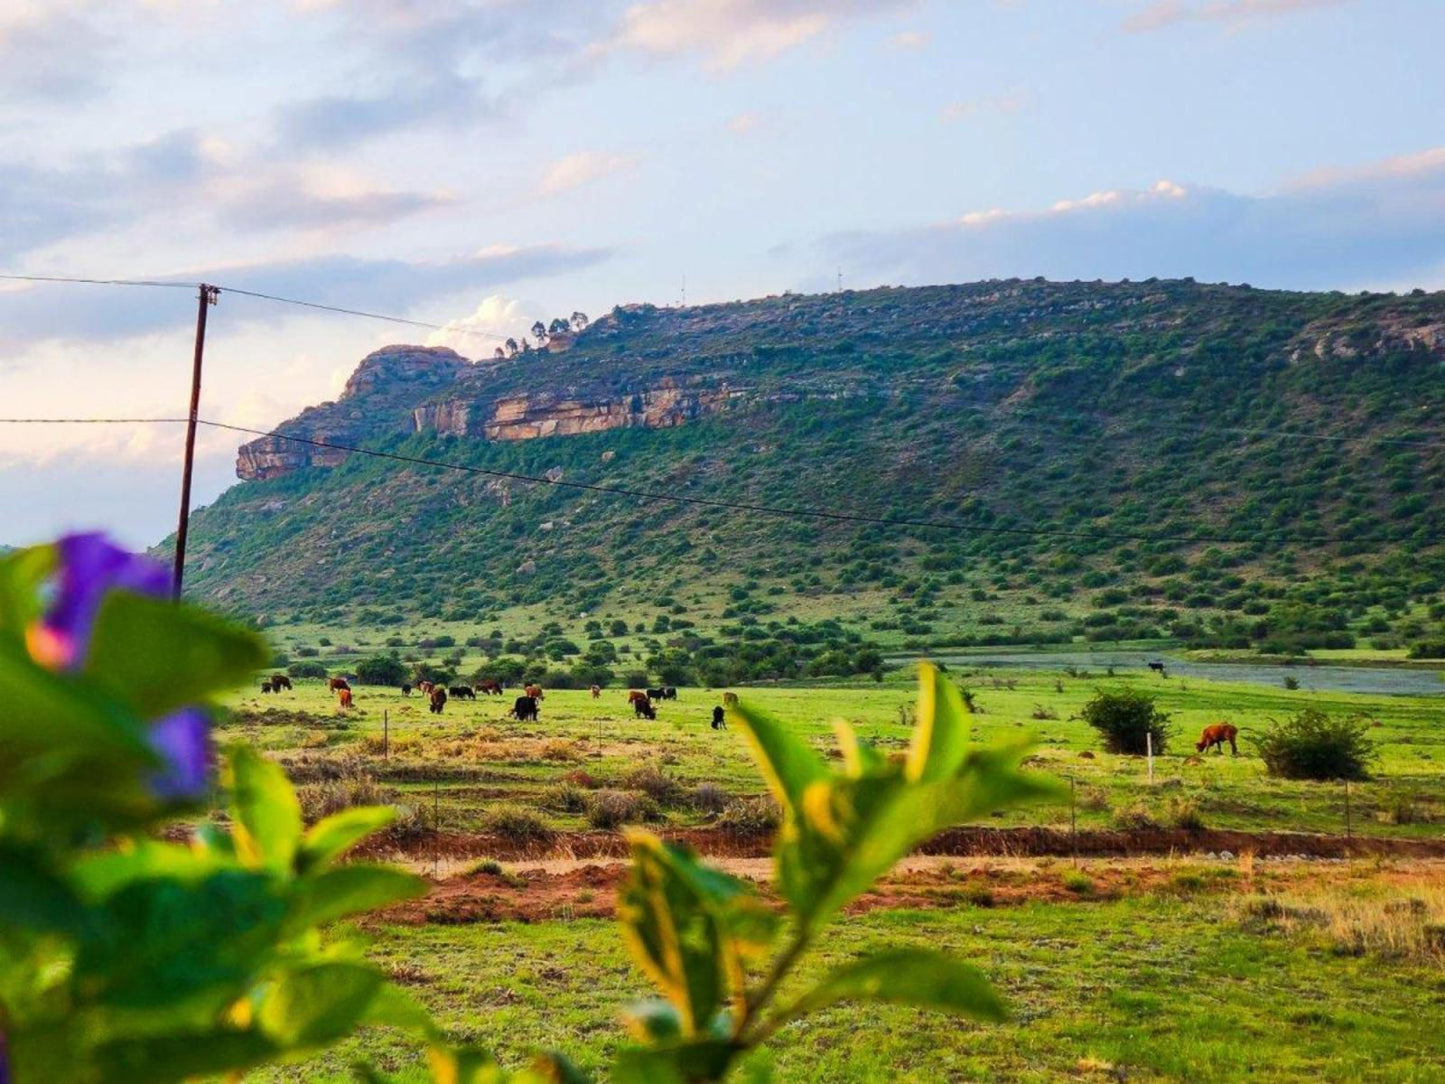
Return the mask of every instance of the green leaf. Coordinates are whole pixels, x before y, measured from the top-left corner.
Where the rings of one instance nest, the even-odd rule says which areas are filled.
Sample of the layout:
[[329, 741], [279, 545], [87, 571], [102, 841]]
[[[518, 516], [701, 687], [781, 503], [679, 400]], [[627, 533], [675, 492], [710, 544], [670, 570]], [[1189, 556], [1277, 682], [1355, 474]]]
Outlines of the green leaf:
[[23, 930], [68, 933], [75, 933], [87, 925], [91, 917], [85, 905], [68, 884], [49, 864], [43, 852], [0, 844], [0, 929], [18, 932]]
[[286, 1049], [308, 1048], [331, 1042], [349, 1033], [362, 1021], [385, 981], [380, 972], [364, 965], [342, 962], [327, 962], [284, 974], [268, 991], [256, 1014], [256, 1022], [262, 1032]]
[[293, 936], [313, 927], [321, 926], [347, 915], [368, 911], [400, 900], [425, 895], [427, 883], [421, 878], [396, 868], [376, 865], [348, 864], [308, 876], [297, 883], [285, 929], [288, 934]]
[[239, 684], [268, 662], [269, 654], [260, 638], [204, 611], [122, 591], [107, 593], [97, 614], [84, 667], [85, 674], [131, 704], [140, 715], [150, 719], [203, 700]]
[[341, 856], [359, 841], [392, 823], [396, 816], [396, 808], [389, 806], [350, 807], [322, 819], [307, 831], [301, 845], [301, 865], [305, 868], [323, 866]]
[[744, 704], [733, 707], [734, 718], [742, 724], [751, 748], [768, 785], [784, 808], [799, 806], [806, 788], [816, 782], [828, 779], [830, 774], [823, 761], [799, 738], [782, 724], [761, 712]]
[[[701, 864], [688, 849], [664, 842], [645, 832], [634, 830], [628, 833], [633, 853], [632, 875], [619, 898], [618, 916], [633, 955], [676, 1012], [676, 1023], [667, 1025], [686, 1038], [703, 1033], [712, 1025], [723, 1003], [742, 989], [743, 960], [762, 951], [772, 936], [776, 921], [746, 883]], [[662, 1018], [653, 1014], [652, 1021], [662, 1027]]]
[[274, 1059], [282, 1053], [273, 1041], [258, 1032], [229, 1029], [216, 1029], [114, 1041], [101, 1046], [94, 1052], [93, 1063], [104, 1067], [104, 1080], [109, 1084], [164, 1084], [248, 1069]]
[[233, 832], [238, 852], [244, 860], [282, 872], [290, 871], [303, 832], [299, 802], [281, 767], [249, 748], [237, 746], [230, 754]]
[[708, 1039], [661, 1048], [622, 1048], [614, 1060], [609, 1078], [612, 1084], [692, 1084], [699, 1081], [718, 1081], [724, 1078], [732, 1061], [741, 1051], [734, 1045], [725, 1041]]
[[899, 949], [884, 952], [836, 969], [781, 1015], [786, 1019], [792, 1019], [844, 1000], [871, 1000], [907, 1005], [962, 1015], [981, 1020], [996, 1022], [1006, 1019], [1006, 1011], [1001, 1001], [978, 969], [935, 952], [919, 949]]
[[196, 882], [226, 867], [228, 863], [223, 856], [182, 845], [147, 839], [125, 841], [123, 846], [100, 852], [88, 852], [71, 867], [71, 877], [82, 893], [92, 901], [101, 901], [126, 885], [139, 880], [165, 878]]
[[657, 999], [647, 999], [631, 1006], [624, 1011], [624, 1019], [635, 1037], [651, 1044], [674, 1042], [682, 1037], [681, 1017], [676, 1007], [668, 1001]]
[[17, 649], [23, 648], [27, 629], [41, 616], [43, 609], [41, 586], [54, 570], [58, 557], [55, 545], [42, 545], [15, 551], [0, 560], [0, 639], [6, 640]]
[[258, 971], [268, 965], [286, 910], [271, 876], [247, 870], [222, 870], [196, 882], [167, 877], [132, 881], [105, 900], [105, 924], [82, 940], [74, 967], [75, 982], [97, 1003], [132, 1009], [152, 1009], [182, 1005], [208, 1005], [217, 1011], [237, 998]]
[[953, 776], [963, 762], [968, 750], [968, 711], [957, 688], [932, 665], [925, 662], [920, 664], [920, 691], [915, 729], [905, 764], [905, 778], [917, 782], [933, 782]]

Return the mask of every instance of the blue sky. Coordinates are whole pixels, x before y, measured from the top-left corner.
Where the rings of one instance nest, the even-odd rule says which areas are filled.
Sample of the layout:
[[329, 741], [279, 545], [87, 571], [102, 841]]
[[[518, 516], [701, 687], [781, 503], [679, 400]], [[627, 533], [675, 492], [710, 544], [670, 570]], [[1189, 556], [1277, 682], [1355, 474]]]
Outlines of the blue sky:
[[[1436, 53], [1445, 36], [1445, 4], [1430, 0], [457, 0], [0, 0], [0, 270], [22, 273], [201, 279], [465, 327], [435, 339], [476, 355], [542, 317], [636, 301], [706, 301], [833, 287], [954, 281], [1009, 275], [1106, 278], [1183, 275], [1285, 288], [1395, 289], [1445, 286], [1445, 85]], [[158, 414], [183, 411], [193, 305], [182, 292], [0, 286], [0, 414]], [[179, 434], [173, 429], [77, 431], [0, 426], [0, 542], [24, 542], [70, 526], [105, 524], [133, 542], [155, 542], [172, 524]], [[204, 413], [231, 423], [268, 426], [331, 396], [367, 350], [427, 333], [304, 313], [226, 294], [213, 316]], [[235, 440], [206, 433], [197, 498], [208, 502], [229, 482]]]

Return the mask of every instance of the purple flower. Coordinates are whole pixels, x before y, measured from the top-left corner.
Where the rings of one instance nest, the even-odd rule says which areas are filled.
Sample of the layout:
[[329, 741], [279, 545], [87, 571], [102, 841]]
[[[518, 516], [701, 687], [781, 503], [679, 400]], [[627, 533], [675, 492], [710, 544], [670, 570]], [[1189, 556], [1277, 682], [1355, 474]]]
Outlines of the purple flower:
[[55, 544], [58, 557], [57, 591], [53, 604], [42, 620], [30, 630], [29, 643], [32, 656], [41, 664], [57, 669], [74, 669], [83, 662], [94, 622], [105, 594], [110, 590], [118, 589], [151, 596], [163, 596], [170, 590], [170, 576], [163, 567], [148, 558], [133, 554], [111, 543], [102, 533], [66, 535]]
[[0, 1084], [10, 1084], [11, 1078], [5, 1033], [0, 1030]]
[[205, 712], [197, 708], [184, 708], [153, 723], [149, 735], [151, 745], [161, 758], [165, 767], [151, 779], [151, 790], [160, 798], [170, 800], [191, 800], [201, 797], [205, 792], [210, 761], [209, 720]]

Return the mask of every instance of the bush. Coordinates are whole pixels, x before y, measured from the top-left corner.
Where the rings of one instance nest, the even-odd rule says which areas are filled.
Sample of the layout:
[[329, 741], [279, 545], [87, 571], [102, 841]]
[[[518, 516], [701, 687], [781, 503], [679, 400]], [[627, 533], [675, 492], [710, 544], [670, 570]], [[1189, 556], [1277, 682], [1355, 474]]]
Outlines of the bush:
[[782, 815], [776, 803], [769, 795], [760, 797], [735, 799], [726, 806], [716, 822], [719, 827], [741, 832], [757, 833], [777, 829]]
[[505, 804], [492, 807], [481, 814], [480, 823], [483, 830], [520, 843], [544, 842], [552, 838], [553, 832], [539, 815], [531, 810], [517, 805]]
[[625, 777], [624, 782], [627, 789], [641, 792], [653, 801], [662, 806], [677, 804], [683, 790], [676, 780], [651, 765], [634, 770]]
[[1180, 797], [1172, 797], [1169, 802], [1167, 808], [1167, 817], [1170, 824], [1176, 828], [1191, 831], [1202, 831], [1206, 826], [1197, 803], [1191, 799]]
[[647, 820], [661, 820], [661, 812], [653, 801], [644, 795], [620, 790], [601, 790], [591, 795], [588, 807], [588, 821], [595, 828], [609, 830], [624, 824]]
[[406, 682], [408, 675], [407, 667], [396, 654], [371, 656], [358, 662], [355, 667], [356, 679], [360, 684], [371, 685], [398, 686]]
[[542, 803], [547, 808], [569, 813], [581, 813], [587, 809], [589, 795], [581, 787], [569, 782], [563, 782], [543, 792]]
[[339, 778], [297, 787], [296, 792], [304, 821], [309, 824], [353, 806], [385, 805], [394, 792], [379, 786], [370, 774], [349, 770]]
[[1083, 709], [1082, 718], [1102, 735], [1106, 750], [1115, 754], [1144, 755], [1149, 750], [1146, 737], [1152, 737], [1152, 748], [1155, 755], [1164, 753], [1169, 735], [1168, 715], [1156, 709], [1152, 697], [1134, 690], [1113, 693], [1099, 692]]
[[689, 797], [689, 802], [693, 808], [704, 814], [716, 815], [721, 814], [730, 802], [730, 797], [724, 789], [716, 784], [710, 783], [702, 783], [693, 790]]
[[326, 679], [329, 675], [327, 668], [317, 661], [292, 663], [287, 669], [287, 674], [293, 678], [307, 678]]
[[1282, 723], [1276, 723], [1255, 741], [1270, 776], [1301, 780], [1363, 780], [1369, 777], [1368, 766], [1374, 755], [1374, 747], [1368, 736], [1369, 723], [1360, 717], [1334, 718], [1317, 709], [1304, 709]]
[[1120, 830], [1147, 830], [1156, 829], [1160, 826], [1146, 806], [1141, 803], [1135, 803], [1129, 807], [1115, 812], [1112, 819], [1113, 826]]

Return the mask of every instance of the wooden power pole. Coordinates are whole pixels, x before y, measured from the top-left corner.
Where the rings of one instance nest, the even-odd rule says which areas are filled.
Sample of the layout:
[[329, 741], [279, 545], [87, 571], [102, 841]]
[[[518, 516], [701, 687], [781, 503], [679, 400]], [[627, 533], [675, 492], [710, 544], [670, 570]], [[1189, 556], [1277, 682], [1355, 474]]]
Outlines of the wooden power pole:
[[194, 348], [191, 392], [184, 455], [179, 515], [174, 554], [173, 589], [175, 599], [179, 600], [182, 593], [184, 567], [187, 541], [193, 472], [194, 451], [200, 399], [204, 348], [208, 308], [216, 303], [220, 291], [218, 287], [202, 283], [198, 289], [198, 308]]

